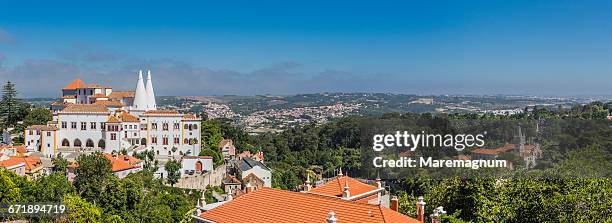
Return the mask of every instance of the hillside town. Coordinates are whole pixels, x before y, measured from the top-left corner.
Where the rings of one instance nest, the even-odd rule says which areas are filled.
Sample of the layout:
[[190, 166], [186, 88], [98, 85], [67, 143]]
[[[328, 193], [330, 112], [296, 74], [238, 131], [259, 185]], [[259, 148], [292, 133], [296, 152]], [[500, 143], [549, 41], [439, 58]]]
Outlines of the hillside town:
[[[147, 72], [146, 80], [140, 70], [134, 91], [116, 91], [110, 86], [91, 84], [79, 79], [69, 82], [61, 91], [61, 100], [52, 103], [48, 109], [53, 118], [44, 125], [39, 124], [26, 126], [23, 133], [23, 144], [14, 145], [11, 134], [5, 134], [0, 149], [0, 167], [33, 181], [41, 177], [57, 173], [56, 159], [65, 159], [68, 163], [63, 173], [69, 182], [77, 183], [81, 165], [79, 161], [83, 156], [96, 154], [108, 161], [113, 175], [120, 180], [149, 168], [151, 160], [156, 162], [155, 177], [169, 182], [170, 186], [183, 189], [202, 191], [202, 196], [198, 201], [191, 216], [195, 222], [241, 222], [244, 215], [250, 216], [248, 222], [301, 222], [312, 221], [333, 223], [338, 222], [425, 222], [424, 203], [422, 197], [416, 204], [418, 211], [415, 218], [400, 213], [397, 197], [391, 196], [383, 180], [378, 177], [374, 179], [359, 179], [343, 175], [341, 168], [336, 176], [329, 178], [310, 176], [304, 181], [299, 190], [291, 191], [272, 188], [272, 169], [266, 165], [266, 156], [262, 151], [254, 152], [236, 147], [232, 139], [223, 139], [212, 148], [220, 150], [222, 160], [218, 165], [212, 156], [202, 154], [202, 141], [200, 133], [202, 119], [197, 115], [157, 107], [151, 71]], [[245, 117], [245, 121], [254, 125], [280, 119], [291, 119], [295, 122], [324, 122], [359, 109], [359, 104], [338, 104], [334, 105], [258, 112]], [[226, 107], [209, 104], [206, 108], [215, 111], [227, 111]], [[435, 223], [437, 216], [445, 212], [440, 208], [430, 215]], [[179, 163], [180, 168], [173, 171], [167, 163]], [[217, 202], [205, 202], [207, 192]], [[208, 117], [216, 117], [216, 112], [210, 112]], [[173, 183], [169, 180], [174, 176], [179, 177]], [[149, 158], [138, 154], [152, 154]], [[261, 215], [263, 211], [271, 214]]]

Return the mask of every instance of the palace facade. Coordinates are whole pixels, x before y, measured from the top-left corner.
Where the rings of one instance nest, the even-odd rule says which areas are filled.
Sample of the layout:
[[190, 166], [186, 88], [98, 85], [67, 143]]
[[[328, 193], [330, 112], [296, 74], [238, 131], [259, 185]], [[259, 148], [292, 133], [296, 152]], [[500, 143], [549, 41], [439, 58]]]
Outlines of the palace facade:
[[86, 84], [80, 79], [75, 80], [62, 89], [62, 100], [51, 105], [54, 115], [53, 120], [46, 125], [35, 125], [27, 127], [25, 131], [25, 144], [28, 151], [39, 151], [47, 157], [53, 157], [62, 151], [89, 150], [103, 151], [107, 153], [117, 152], [125, 149], [130, 150], [147, 150], [152, 149], [157, 157], [191, 155], [198, 155], [200, 150], [200, 131], [201, 119], [193, 114], [182, 114], [173, 110], [157, 110], [150, 70], [145, 85], [141, 71], [140, 71], [135, 91], [113, 91], [112, 87], [90, 84]]

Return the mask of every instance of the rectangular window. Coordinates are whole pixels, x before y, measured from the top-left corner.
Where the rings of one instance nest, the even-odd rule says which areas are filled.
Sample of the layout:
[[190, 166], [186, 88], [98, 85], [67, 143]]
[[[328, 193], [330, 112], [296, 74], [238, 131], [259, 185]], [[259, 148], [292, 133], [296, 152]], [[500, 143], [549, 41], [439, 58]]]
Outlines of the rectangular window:
[[174, 123], [174, 129], [176, 130], [180, 128], [180, 124], [178, 123]]
[[87, 123], [85, 122], [81, 122], [81, 130], [86, 130]]
[[151, 123], [151, 129], [153, 130], [157, 130], [157, 123]]
[[29, 135], [33, 135], [33, 133], [34, 135], [33, 130], [29, 130]]
[[91, 122], [90, 124], [90, 128], [95, 130], [97, 127], [97, 123], [95, 122]]
[[67, 127], [67, 122], [63, 121], [62, 123], [61, 121], [61, 127], [62, 129], [66, 129]]
[[116, 133], [111, 133], [110, 136], [111, 136], [111, 140], [116, 140]]
[[175, 137], [174, 140], [174, 144], [179, 144], [180, 141], [179, 138]]
[[102, 122], [100, 123], [101, 129], [106, 129], [106, 123], [105, 122]]
[[163, 123], [162, 126], [163, 126], [163, 130], [166, 131], [168, 130], [168, 123]]
[[49, 138], [51, 136], [51, 132], [46, 132], [46, 134]]
[[124, 138], [128, 138], [128, 133], [126, 132], [124, 132]]
[[163, 139], [163, 145], [168, 145], [168, 139], [169, 138], [165, 137]]
[[71, 122], [71, 127], [72, 129], [76, 129], [77, 127], [77, 123], [75, 122]]

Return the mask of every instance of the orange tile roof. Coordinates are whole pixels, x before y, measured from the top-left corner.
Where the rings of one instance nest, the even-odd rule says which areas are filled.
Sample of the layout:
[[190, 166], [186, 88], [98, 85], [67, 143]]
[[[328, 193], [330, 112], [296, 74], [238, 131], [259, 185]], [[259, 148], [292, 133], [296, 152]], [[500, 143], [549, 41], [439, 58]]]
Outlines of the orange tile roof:
[[23, 157], [17, 157], [22, 160], [26, 165], [25, 167], [27, 172], [29, 172], [38, 167], [42, 165], [42, 161], [41, 161], [40, 157], [36, 156], [27, 156]]
[[112, 88], [108, 86], [105, 86], [97, 84], [86, 84], [82, 87], [85, 88]]
[[389, 222], [398, 223], [416, 223], [417, 220], [404, 215], [379, 205], [373, 205], [354, 202], [313, 194], [294, 192], [268, 188], [262, 188], [252, 192], [248, 193], [238, 197], [231, 201], [205, 212], [201, 213], [199, 217], [205, 219], [219, 223], [234, 222], [268, 223], [273, 222], [325, 222], [330, 211], [334, 212], [338, 223], [385, 223]]
[[65, 90], [75, 90], [79, 88], [81, 88], [85, 85], [83, 81], [80, 79], [75, 79], [75, 80], [63, 88]]
[[57, 130], [57, 128], [53, 126], [43, 125], [31, 125], [33, 126], [29, 126], [25, 129], [30, 130], [35, 130], [52, 131]]
[[139, 122], [139, 118], [126, 112], [122, 112], [117, 116], [122, 120], [120, 121], [127, 122]]
[[498, 155], [502, 153], [503, 152], [496, 149], [492, 149], [478, 148], [479, 149], [475, 149], [471, 152], [474, 154], [479, 154], [494, 155]]
[[0, 156], [0, 167], [7, 168], [11, 167], [25, 165], [26, 164], [24, 160], [19, 158], [20, 157], [8, 157], [7, 159], [5, 155], [5, 159], [1, 159], [2, 157]]
[[116, 157], [113, 157], [113, 155], [108, 153], [103, 153], [104, 157], [110, 161], [111, 161], [112, 167], [112, 171], [114, 172], [131, 169], [137, 168], [141, 167], [138, 165], [141, 161], [141, 160], [131, 156], [121, 155], [116, 155]]
[[479, 154], [494, 155], [498, 155], [503, 153], [512, 151], [515, 147], [515, 144], [505, 144], [504, 146], [497, 148], [493, 149], [479, 148], [473, 150], [472, 153]]
[[27, 152], [26, 148], [24, 147], [26, 146], [0, 146], [0, 150], [5, 149], [10, 149], [15, 148], [17, 152], [18, 153], [23, 154]]
[[111, 107], [122, 107], [125, 105], [122, 102], [118, 101], [100, 100], [98, 100], [93, 104], [98, 105], [103, 105]]
[[75, 99], [76, 97], [76, 95], [66, 95], [61, 98], [65, 99]]
[[113, 115], [109, 115], [107, 121], [107, 123], [120, 123], [121, 121], [120, 119]]
[[182, 119], [185, 120], [199, 120], [199, 118], [198, 118], [193, 114], [187, 114], [183, 115]]
[[111, 99], [120, 99], [127, 98], [131, 97], [132, 99], [134, 97], [135, 93], [134, 91], [113, 91], [108, 97]]
[[98, 98], [107, 98], [109, 97], [104, 94], [98, 93], [96, 94], [95, 94], [91, 97]]
[[95, 104], [70, 104], [60, 111], [62, 112], [75, 113], [107, 113], [108, 111], [107, 107], [103, 105]]
[[347, 182], [349, 187], [350, 196], [354, 196], [372, 191], [378, 189], [376, 186], [370, 185], [362, 182], [353, 178], [346, 176], [340, 176], [318, 187], [312, 189], [307, 193], [312, 193], [325, 195], [338, 197], [342, 197], [345, 186]]
[[179, 111], [171, 110], [149, 110], [151, 111], [146, 111], [142, 114], [145, 115], [172, 115], [170, 116], [181, 115], [177, 112]]

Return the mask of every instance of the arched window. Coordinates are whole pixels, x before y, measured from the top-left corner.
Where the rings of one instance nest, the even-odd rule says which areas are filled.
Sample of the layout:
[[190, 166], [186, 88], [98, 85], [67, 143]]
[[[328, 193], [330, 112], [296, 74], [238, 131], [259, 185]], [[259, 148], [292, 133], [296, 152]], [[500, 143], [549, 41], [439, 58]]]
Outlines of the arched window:
[[68, 139], [63, 139], [62, 142], [62, 147], [70, 147], [70, 144]]
[[98, 147], [104, 149], [105, 147], [105, 141], [101, 139], [100, 139], [98, 143]]
[[189, 144], [189, 141], [186, 137], [184, 140], [184, 144]]
[[188, 124], [185, 124], [184, 127], [184, 129], [188, 129]]
[[87, 139], [86, 142], [86, 147], [91, 148], [95, 147], [94, 146], [94, 144], [93, 140], [89, 139]]
[[82, 144], [80, 140], [79, 139], [75, 139], [73, 144], [75, 148], [76, 147], [82, 147]]
[[197, 124], [193, 124], [193, 129], [195, 130], [199, 129], [198, 128]]

